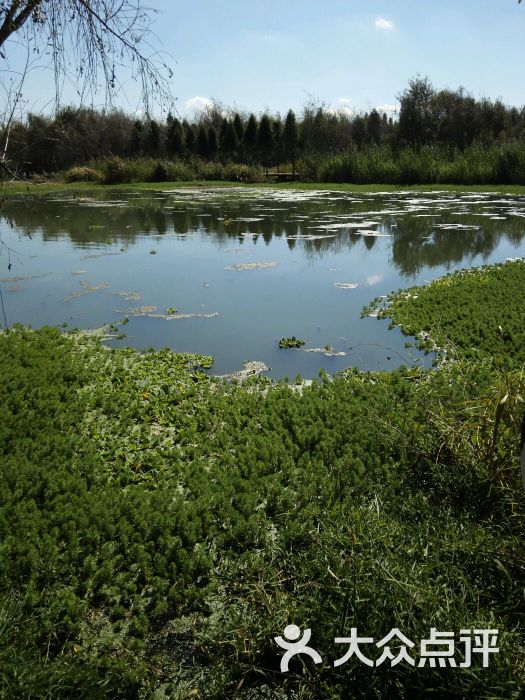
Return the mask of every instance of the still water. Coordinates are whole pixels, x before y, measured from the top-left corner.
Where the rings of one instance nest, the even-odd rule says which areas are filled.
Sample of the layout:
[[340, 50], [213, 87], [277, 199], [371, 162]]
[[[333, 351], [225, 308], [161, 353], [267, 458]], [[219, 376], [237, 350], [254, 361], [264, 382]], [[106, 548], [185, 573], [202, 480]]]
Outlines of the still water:
[[[366, 369], [391, 368], [416, 361], [428, 365], [432, 360], [404, 347], [408, 340], [397, 329], [388, 330], [388, 321], [360, 317], [362, 307], [376, 297], [400, 288], [424, 283], [455, 269], [525, 256], [525, 198], [497, 193], [475, 194], [402, 192], [365, 194], [247, 188], [181, 188], [168, 191], [131, 192], [107, 190], [83, 196], [64, 195], [8, 198], [0, 211], [0, 284], [8, 324], [18, 322], [34, 326], [68, 324], [68, 328], [94, 328], [127, 318], [125, 339], [106, 341], [112, 345], [130, 345], [138, 349], [170, 347], [175, 350], [214, 355], [214, 374], [222, 374], [241, 369], [244, 361], [259, 360], [271, 368], [267, 375], [275, 377], [315, 377], [323, 367], [329, 374], [350, 366]], [[307, 341], [303, 350], [278, 350], [279, 338], [294, 335]], [[320, 350], [330, 345], [329, 356]]]

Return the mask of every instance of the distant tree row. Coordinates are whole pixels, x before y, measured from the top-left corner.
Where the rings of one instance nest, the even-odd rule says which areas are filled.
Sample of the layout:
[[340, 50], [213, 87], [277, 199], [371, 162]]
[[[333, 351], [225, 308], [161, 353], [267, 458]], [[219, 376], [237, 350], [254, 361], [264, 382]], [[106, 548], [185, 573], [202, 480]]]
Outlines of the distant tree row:
[[500, 100], [475, 99], [462, 88], [455, 91], [434, 89], [427, 78], [412, 79], [399, 98], [399, 114], [394, 116], [375, 110], [359, 114], [330, 110], [315, 104], [306, 105], [298, 119], [291, 109], [283, 120], [280, 115], [235, 113], [215, 105], [203, 112], [192, 122], [169, 115], [163, 123], [152, 119], [134, 119], [121, 112], [68, 107], [52, 117], [29, 114], [25, 120], [12, 126], [9, 159], [26, 172], [51, 172], [108, 156], [184, 159], [196, 157], [211, 161], [257, 164], [267, 168], [288, 162], [294, 169], [298, 156], [319, 156], [343, 153], [351, 147], [363, 148], [372, 144], [385, 144], [397, 149], [435, 144], [462, 150], [474, 143], [486, 145], [508, 141], [525, 140], [525, 109], [505, 106]]

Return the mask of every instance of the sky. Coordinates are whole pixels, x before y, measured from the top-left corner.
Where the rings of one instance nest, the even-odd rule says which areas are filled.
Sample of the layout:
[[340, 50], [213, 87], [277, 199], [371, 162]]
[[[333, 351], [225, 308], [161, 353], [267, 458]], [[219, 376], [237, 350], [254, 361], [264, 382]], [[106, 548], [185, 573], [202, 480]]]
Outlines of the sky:
[[[284, 114], [290, 107], [299, 112], [310, 99], [328, 108], [361, 111], [379, 107], [383, 111], [395, 110], [397, 96], [415, 75], [428, 76], [434, 87], [455, 89], [462, 85], [476, 97], [500, 98], [509, 105], [525, 105], [525, 5], [512, 0], [298, 0], [147, 0], [144, 5], [158, 10], [153, 26], [159, 45], [166, 53], [173, 70], [172, 91], [176, 99], [176, 110], [182, 116], [191, 116], [211, 99], [241, 110], [259, 112], [267, 110]], [[32, 71], [25, 88], [29, 109], [41, 109], [54, 94], [51, 71]], [[126, 81], [126, 98], [119, 96], [115, 102], [126, 110], [135, 111], [139, 89], [130, 81]], [[74, 92], [65, 87], [63, 101], [74, 101]]]

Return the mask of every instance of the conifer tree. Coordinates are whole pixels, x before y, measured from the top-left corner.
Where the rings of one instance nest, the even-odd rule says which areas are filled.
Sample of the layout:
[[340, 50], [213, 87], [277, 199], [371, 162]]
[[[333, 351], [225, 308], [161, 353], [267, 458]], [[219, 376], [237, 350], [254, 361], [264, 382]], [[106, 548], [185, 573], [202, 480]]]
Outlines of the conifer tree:
[[187, 154], [190, 155], [195, 152], [196, 144], [196, 140], [194, 130], [191, 124], [186, 121], [184, 123], [185, 141], [185, 145]]
[[160, 129], [159, 124], [154, 120], [150, 120], [149, 126], [146, 138], [146, 147], [148, 154], [154, 156], [158, 155], [160, 148]]
[[224, 150], [224, 145], [226, 141], [226, 134], [228, 127], [228, 120], [225, 118], [223, 118], [221, 124], [219, 135], [219, 146], [221, 150]]
[[201, 124], [199, 128], [197, 136], [196, 149], [198, 155], [205, 159], [208, 155], [208, 134], [204, 126]]
[[167, 152], [170, 157], [181, 156], [184, 151], [184, 136], [182, 126], [179, 120], [174, 118], [169, 125], [167, 135]]
[[233, 126], [235, 130], [237, 138], [238, 143], [242, 143], [244, 134], [244, 129], [242, 121], [240, 115], [236, 113], [233, 120]]
[[254, 158], [255, 149], [257, 144], [258, 127], [256, 118], [254, 114], [250, 114], [244, 134], [243, 143], [246, 153], [249, 159], [253, 162]]
[[228, 121], [224, 137], [221, 146], [222, 150], [226, 153], [233, 157], [236, 153], [238, 149], [239, 144], [234, 126], [232, 122]]
[[368, 117], [367, 126], [367, 135], [369, 141], [375, 144], [379, 144], [381, 140], [381, 129], [382, 125], [380, 116], [376, 109], [373, 109], [370, 113]]
[[268, 115], [264, 114], [261, 119], [259, 126], [257, 138], [257, 148], [259, 152], [261, 160], [266, 169], [266, 173], [268, 176], [268, 170], [272, 155], [272, 151], [274, 143], [272, 128], [270, 119]]
[[211, 159], [215, 158], [218, 150], [218, 142], [217, 133], [214, 127], [212, 125], [208, 131], [208, 154]]
[[295, 177], [296, 167], [296, 159], [298, 143], [298, 131], [296, 119], [294, 112], [290, 109], [286, 117], [283, 133], [283, 140], [287, 157], [291, 160], [293, 176]]

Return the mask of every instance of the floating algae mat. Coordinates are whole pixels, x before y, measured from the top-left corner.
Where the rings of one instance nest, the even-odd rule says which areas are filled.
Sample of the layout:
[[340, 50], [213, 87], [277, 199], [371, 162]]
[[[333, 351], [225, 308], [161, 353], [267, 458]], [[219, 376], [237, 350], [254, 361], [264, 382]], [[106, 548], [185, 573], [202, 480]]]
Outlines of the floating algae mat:
[[[250, 357], [268, 368], [262, 376], [316, 378], [322, 368], [330, 374], [354, 365], [362, 369], [390, 369], [400, 364], [431, 364], [433, 357], [404, 345], [414, 340], [384, 321], [360, 313], [375, 298], [430, 282], [458, 269], [525, 257], [525, 197], [496, 193], [404, 192], [363, 193], [248, 187], [216, 188], [171, 188], [165, 191], [126, 192], [109, 189], [35, 197], [8, 197], [0, 219], [0, 238], [13, 252], [9, 270], [7, 257], [0, 256], [0, 284], [4, 292], [4, 308], [9, 325], [18, 322], [38, 327], [46, 324], [89, 329], [109, 328], [124, 322], [105, 342], [111, 346], [155, 347], [214, 356], [213, 374], [238, 377]], [[275, 339], [295, 336], [305, 340], [305, 352], [281, 352]]]

